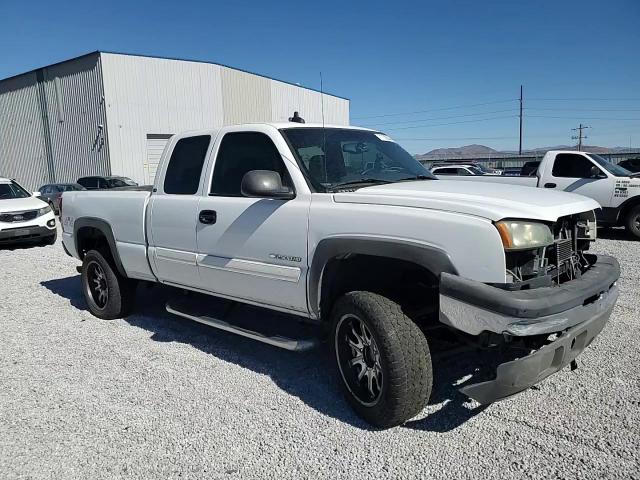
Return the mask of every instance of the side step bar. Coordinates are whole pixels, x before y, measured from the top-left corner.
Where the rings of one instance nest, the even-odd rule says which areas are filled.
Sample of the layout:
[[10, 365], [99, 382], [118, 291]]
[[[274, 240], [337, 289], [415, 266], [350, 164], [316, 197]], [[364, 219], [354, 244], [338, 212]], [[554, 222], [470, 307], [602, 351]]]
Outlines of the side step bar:
[[229, 332], [264, 343], [291, 351], [301, 352], [314, 348], [319, 344], [318, 340], [312, 339], [292, 339], [278, 335], [270, 336], [261, 333], [233, 325], [225, 321], [204, 315], [196, 315], [179, 310], [167, 303], [166, 308], [167, 312], [222, 330]]

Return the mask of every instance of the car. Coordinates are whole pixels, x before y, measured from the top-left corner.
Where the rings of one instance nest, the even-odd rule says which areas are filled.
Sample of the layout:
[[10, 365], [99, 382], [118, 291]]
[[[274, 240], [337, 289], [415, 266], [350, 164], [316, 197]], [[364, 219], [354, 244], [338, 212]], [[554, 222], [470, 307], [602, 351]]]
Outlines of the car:
[[[553, 150], [547, 152], [537, 166], [533, 176], [510, 176], [482, 177], [481, 181], [526, 186], [539, 188], [564, 190], [587, 196], [597, 201], [601, 207], [597, 211], [598, 222], [600, 226], [607, 227], [624, 226], [633, 237], [640, 240], [640, 173], [633, 173], [597, 154], [589, 152], [568, 150]], [[479, 177], [470, 176], [450, 177], [455, 180], [474, 181]]]
[[432, 165], [431, 168], [438, 167], [447, 167], [452, 165], [466, 167], [473, 167], [479, 170], [486, 175], [501, 175], [503, 170], [488, 167], [485, 163], [476, 161], [467, 162], [449, 161], [445, 161], [443, 162], [437, 162]]
[[[172, 314], [287, 350], [302, 351], [324, 344], [329, 347], [336, 378], [355, 412], [378, 429], [396, 426], [420, 413], [430, 399], [434, 376], [431, 351], [443, 336], [482, 348], [486, 356], [501, 352], [507, 356], [495, 371], [488, 362], [476, 365], [481, 378], [471, 377], [459, 390], [483, 405], [513, 396], [572, 363], [605, 326], [618, 297], [619, 264], [614, 257], [588, 252], [596, 237], [596, 200], [569, 192], [479, 182], [439, 180], [384, 132], [355, 127], [284, 123], [254, 123], [187, 132], [172, 137], [164, 150], [152, 191], [84, 191], [63, 193], [63, 249], [82, 263], [79, 285], [91, 314], [102, 319], [122, 318], [132, 312], [137, 284], [173, 286], [175, 295], [165, 306]], [[262, 307], [262, 318], [272, 315], [278, 320], [265, 332], [266, 320], [253, 328], [230, 321], [228, 307], [211, 301], [215, 298]], [[293, 335], [282, 330], [287, 324], [296, 325], [302, 320], [317, 327], [318, 336]]]
[[40, 192], [30, 193], [14, 180], [0, 177], [0, 245], [21, 242], [38, 242], [46, 244], [55, 244], [57, 236], [57, 226], [55, 216], [51, 207], [44, 201], [38, 198]]
[[622, 161], [618, 163], [619, 166], [633, 173], [637, 173], [640, 172], [640, 158], [630, 158], [632, 159], [627, 159]]
[[483, 171], [476, 167], [471, 165], [449, 165], [445, 166], [438, 166], [431, 168], [431, 173], [437, 176], [445, 175], [447, 176], [451, 175], [472, 176], [481, 176], [486, 175]]
[[79, 178], [76, 182], [87, 190], [98, 190], [138, 186], [138, 184], [129, 178], [121, 176], [88, 176]]
[[75, 183], [55, 183], [53, 184], [48, 184], [41, 186], [38, 190], [40, 194], [40, 198], [48, 203], [51, 207], [55, 214], [58, 214], [60, 209], [60, 200], [64, 191], [75, 191], [86, 190], [82, 185]]

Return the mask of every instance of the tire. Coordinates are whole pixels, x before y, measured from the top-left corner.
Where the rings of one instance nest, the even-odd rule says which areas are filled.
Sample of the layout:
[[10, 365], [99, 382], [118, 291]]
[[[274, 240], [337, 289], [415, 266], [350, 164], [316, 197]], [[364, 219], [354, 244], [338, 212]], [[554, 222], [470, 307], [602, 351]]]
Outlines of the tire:
[[132, 310], [135, 291], [135, 282], [121, 275], [113, 265], [109, 256], [95, 250], [90, 250], [84, 257], [81, 274], [82, 290], [90, 311], [96, 317], [108, 320], [127, 316]]
[[44, 239], [42, 243], [45, 245], [53, 245], [56, 243], [57, 239], [57, 229], [56, 229], [53, 234], [46, 237]]
[[430, 396], [433, 383], [430, 350], [424, 334], [414, 322], [404, 314], [398, 304], [383, 296], [369, 292], [358, 291], [348, 293], [337, 300], [332, 311], [332, 327], [331, 346], [332, 358], [336, 362], [337, 376], [348, 401], [359, 416], [375, 427], [387, 428], [399, 425], [418, 414], [426, 405]]
[[625, 218], [625, 226], [628, 232], [638, 239], [640, 239], [640, 204], [630, 209]]

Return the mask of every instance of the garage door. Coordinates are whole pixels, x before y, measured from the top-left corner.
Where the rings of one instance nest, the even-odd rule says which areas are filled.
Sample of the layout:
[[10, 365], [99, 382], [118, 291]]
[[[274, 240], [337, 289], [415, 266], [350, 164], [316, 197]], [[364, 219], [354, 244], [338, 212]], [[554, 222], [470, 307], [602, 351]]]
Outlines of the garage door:
[[170, 134], [147, 134], [146, 147], [145, 173], [146, 177], [146, 184], [153, 184], [158, 166], [164, 149], [168, 141], [172, 135]]

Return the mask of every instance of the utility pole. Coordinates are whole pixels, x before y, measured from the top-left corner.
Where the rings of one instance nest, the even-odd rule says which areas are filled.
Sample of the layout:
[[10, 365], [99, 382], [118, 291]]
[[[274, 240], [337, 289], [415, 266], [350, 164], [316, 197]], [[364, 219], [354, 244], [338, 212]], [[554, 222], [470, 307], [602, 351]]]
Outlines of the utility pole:
[[589, 138], [587, 136], [583, 134], [583, 130], [587, 129], [591, 127], [580, 124], [578, 128], [575, 128], [571, 130], [573, 131], [577, 131], [579, 135], [570, 137], [575, 140], [578, 140], [578, 151], [582, 151], [582, 145], [583, 139]]
[[523, 116], [523, 87], [521, 84], [520, 91], [520, 100], [519, 98], [520, 103], [519, 124], [519, 155], [522, 155], [522, 138]]

